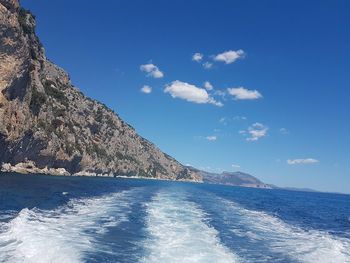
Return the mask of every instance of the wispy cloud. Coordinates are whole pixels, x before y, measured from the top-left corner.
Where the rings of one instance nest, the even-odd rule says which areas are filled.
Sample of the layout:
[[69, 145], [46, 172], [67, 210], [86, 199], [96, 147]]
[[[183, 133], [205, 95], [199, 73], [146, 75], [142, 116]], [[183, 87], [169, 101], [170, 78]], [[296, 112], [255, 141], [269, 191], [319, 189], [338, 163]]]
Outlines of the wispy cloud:
[[207, 69], [211, 69], [213, 65], [211, 62], [205, 61], [204, 60], [204, 55], [201, 53], [198, 52], [194, 54], [193, 53], [192, 60], [193, 61], [200, 63], [203, 67], [203, 68]]
[[243, 58], [245, 56], [245, 52], [241, 49], [240, 49], [236, 51], [232, 50], [226, 51], [222, 53], [216, 55], [214, 58], [215, 61], [223, 62], [226, 64], [230, 64], [234, 62], [239, 59]]
[[213, 64], [209, 62], [205, 62], [201, 65], [206, 69], [211, 69], [213, 66]]
[[206, 139], [210, 141], [216, 141], [217, 140], [217, 136], [207, 136]]
[[192, 60], [198, 62], [200, 62], [203, 58], [203, 54], [196, 52], [198, 53], [196, 53], [192, 56]]
[[243, 116], [237, 116], [239, 115], [235, 116], [231, 119], [236, 120], [247, 120], [247, 117]]
[[144, 85], [141, 89], [140, 91], [143, 93], [148, 94], [150, 94], [152, 91], [152, 87], [148, 86], [149, 85]]
[[204, 88], [209, 91], [212, 90], [213, 90], [213, 86], [212, 85], [209, 81], [205, 81], [204, 84]]
[[219, 96], [223, 99], [226, 100], [226, 95], [227, 95], [225, 91], [221, 90], [215, 90], [214, 93], [214, 95]]
[[288, 159], [287, 162], [289, 165], [302, 164], [312, 164], [319, 163], [319, 160], [311, 158], [306, 158], [304, 159]]
[[146, 75], [155, 78], [162, 78], [164, 77], [164, 73], [155, 65], [151, 63], [149, 64], [145, 64], [140, 66], [140, 70], [149, 74]]
[[231, 168], [237, 168], [237, 169], [241, 167], [239, 166], [241, 165], [235, 164], [230, 165], [233, 167]]
[[260, 123], [254, 123], [245, 131], [239, 131], [240, 134], [250, 135], [245, 139], [248, 141], [258, 141], [259, 139], [264, 137], [267, 136], [268, 128], [268, 127]]
[[247, 117], [243, 116], [235, 115], [237, 116], [229, 117], [221, 117], [219, 120], [220, 123], [224, 125], [227, 125], [232, 122], [237, 121], [243, 121], [247, 120]]
[[282, 128], [279, 130], [281, 134], [285, 135], [289, 134], [289, 130], [285, 128]]
[[227, 118], [225, 117], [221, 117], [219, 120], [220, 123], [226, 124], [227, 122]]
[[232, 95], [233, 96], [235, 100], [253, 100], [262, 98], [262, 96], [260, 92], [256, 90], [249, 90], [243, 87], [239, 87], [235, 88], [228, 88], [227, 90], [228, 94]]
[[211, 97], [209, 99], [209, 103], [219, 107], [223, 107], [224, 105], [222, 102], [218, 101]]
[[164, 91], [165, 93], [169, 93], [173, 98], [178, 98], [183, 99], [187, 101], [196, 103], [201, 104], [205, 104], [207, 103], [212, 104], [220, 107], [224, 105], [220, 102], [211, 97], [205, 89], [197, 87], [194, 85], [184, 82], [178, 80], [174, 81], [165, 87]]

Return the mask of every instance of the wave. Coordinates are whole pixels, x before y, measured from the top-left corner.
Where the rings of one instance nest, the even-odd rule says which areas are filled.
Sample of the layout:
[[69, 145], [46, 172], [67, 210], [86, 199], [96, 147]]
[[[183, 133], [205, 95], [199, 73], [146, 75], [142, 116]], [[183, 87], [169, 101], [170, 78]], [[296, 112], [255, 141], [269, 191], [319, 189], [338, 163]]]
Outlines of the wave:
[[186, 200], [186, 194], [182, 192], [161, 191], [153, 197], [151, 202], [146, 204], [147, 218], [147, 230], [149, 234], [148, 238], [143, 241], [145, 250], [147, 254], [140, 262], [220, 262], [224, 263], [229, 262], [239, 262], [239, 257], [220, 243], [217, 231], [206, 223], [207, 215], [194, 203]]
[[[284, 255], [292, 261], [303, 262], [316, 262], [320, 263], [341, 262], [350, 262], [350, 240], [334, 236], [326, 232], [315, 230], [307, 230], [288, 224], [280, 219], [264, 212], [249, 210], [242, 207], [236, 203], [227, 199], [217, 198], [219, 202], [221, 213], [225, 221], [229, 226], [232, 233], [239, 238], [244, 238], [250, 241], [251, 246], [260, 247], [264, 246], [273, 253]], [[269, 262], [271, 261], [263, 259], [254, 262]], [[261, 254], [267, 255], [266, 251], [261, 251]]]
[[74, 199], [70, 201], [65, 205], [54, 210], [26, 209], [21, 210], [17, 216], [7, 223], [0, 224], [0, 262], [31, 262], [35, 263], [48, 262], [69, 262], [71, 263], [84, 261], [84, 252], [101, 251], [108, 251], [107, 247], [97, 243], [96, 237], [104, 234], [111, 227], [116, 226], [122, 222], [128, 220], [128, 214], [130, 213], [129, 204], [135, 190], [132, 190], [114, 193], [99, 197], [79, 199]]

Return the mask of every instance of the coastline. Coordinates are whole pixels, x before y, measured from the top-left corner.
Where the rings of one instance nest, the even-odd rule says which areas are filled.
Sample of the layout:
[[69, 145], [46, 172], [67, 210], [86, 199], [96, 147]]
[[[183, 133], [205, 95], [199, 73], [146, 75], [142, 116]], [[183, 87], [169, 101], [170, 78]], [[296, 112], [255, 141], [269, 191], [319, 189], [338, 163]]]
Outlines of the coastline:
[[187, 182], [202, 183], [204, 182], [199, 180], [177, 179], [165, 178], [157, 177], [135, 176], [136, 175], [131, 176], [125, 175], [117, 175], [113, 173], [98, 173], [86, 171], [81, 171], [77, 173], [72, 174], [67, 171], [63, 168], [47, 168], [49, 167], [40, 168], [36, 167], [35, 163], [31, 161], [27, 161], [27, 162], [14, 165], [8, 164], [10, 163], [1, 164], [0, 169], [0, 173], [6, 174], [15, 173], [25, 175], [35, 175], [33, 176], [40, 175], [52, 176], [71, 177], [98, 177], [111, 178], [134, 179], [161, 180], [162, 181]]
[[71, 177], [95, 177], [110, 178], [133, 179], [158, 180], [163, 181], [182, 182], [195, 183], [206, 184], [227, 186], [234, 187], [238, 187], [258, 189], [275, 189], [273, 188], [265, 187], [261, 187], [254, 185], [242, 185], [224, 184], [216, 183], [204, 182], [204, 180], [197, 180], [169, 178], [155, 177], [151, 177], [131, 175], [126, 175], [110, 173], [98, 173], [87, 171], [82, 171], [73, 174], [69, 173], [66, 169], [62, 168], [50, 168], [46, 167], [42, 168], [38, 168], [33, 161], [27, 161], [25, 162], [17, 163], [16, 165], [12, 165], [8, 163], [1, 164], [0, 169], [0, 173], [8, 174], [15, 173], [25, 175], [31, 175], [35, 176], [40, 175], [50, 176]]

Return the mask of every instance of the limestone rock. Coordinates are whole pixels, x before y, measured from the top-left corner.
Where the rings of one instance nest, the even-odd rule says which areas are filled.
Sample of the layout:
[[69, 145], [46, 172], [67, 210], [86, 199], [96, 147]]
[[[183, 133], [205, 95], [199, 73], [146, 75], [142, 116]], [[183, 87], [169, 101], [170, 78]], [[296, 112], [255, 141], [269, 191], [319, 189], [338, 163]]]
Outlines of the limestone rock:
[[[0, 164], [3, 163], [3, 170], [16, 170], [66, 175], [70, 174], [87, 175], [119, 175], [148, 177], [165, 179], [201, 181], [201, 175], [182, 165], [173, 158], [159, 150], [155, 145], [138, 135], [135, 130], [105, 105], [87, 97], [72, 84], [67, 73], [46, 58], [44, 49], [35, 33], [35, 19], [33, 15], [19, 6], [18, 0], [0, 0]], [[28, 168], [29, 163], [33, 168]]]

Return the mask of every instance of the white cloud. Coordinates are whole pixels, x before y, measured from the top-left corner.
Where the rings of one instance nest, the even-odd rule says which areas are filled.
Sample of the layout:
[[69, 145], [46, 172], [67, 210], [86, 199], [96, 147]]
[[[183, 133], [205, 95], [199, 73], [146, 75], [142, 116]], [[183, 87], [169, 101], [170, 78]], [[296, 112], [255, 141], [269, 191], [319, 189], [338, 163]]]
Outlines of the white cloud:
[[[268, 131], [268, 127], [260, 123], [254, 123], [254, 124], [250, 126], [246, 132], [247, 133], [249, 134], [249, 137], [245, 139], [248, 141], [256, 141], [260, 139], [261, 138], [266, 136]], [[245, 134], [241, 130], [240, 133]]]
[[234, 99], [237, 100], [253, 100], [257, 99], [262, 98], [262, 96], [260, 92], [256, 90], [250, 90], [246, 89], [243, 87], [240, 87], [236, 88], [228, 88], [227, 90], [230, 95], [234, 96]]
[[173, 98], [179, 98], [184, 99], [191, 102], [198, 103], [208, 103], [209, 99], [209, 95], [205, 89], [199, 88], [194, 85], [188, 84], [188, 83], [176, 80], [166, 87], [164, 91], [166, 93], [170, 93]]
[[311, 158], [307, 158], [305, 159], [288, 159], [287, 162], [289, 165], [302, 164], [310, 164], [319, 163], [319, 160]]
[[203, 61], [202, 66], [206, 69], [211, 69], [213, 65], [213, 64], [207, 61], [204, 62], [203, 60], [204, 56], [202, 53], [196, 52], [198, 53], [195, 53], [192, 57], [192, 61], [194, 61], [200, 63]]
[[148, 73], [147, 76], [150, 76], [154, 78], [162, 78], [164, 76], [163, 72], [159, 70], [159, 68], [155, 65], [151, 63], [149, 64], [145, 64], [140, 66], [140, 70], [144, 72]]
[[205, 69], [211, 69], [213, 65], [213, 64], [209, 62], [206, 62], [202, 64]]
[[165, 93], [169, 93], [173, 98], [178, 98], [183, 99], [187, 101], [196, 103], [201, 104], [209, 103], [220, 107], [224, 105], [222, 103], [217, 101], [211, 97], [210, 96], [205, 89], [197, 87], [194, 85], [184, 82], [178, 80], [174, 81], [165, 87], [164, 91]]
[[206, 139], [210, 141], [216, 141], [217, 140], [217, 136], [207, 136]]
[[213, 58], [215, 59], [213, 60], [223, 62], [227, 64], [230, 64], [234, 62], [238, 59], [240, 59], [244, 57], [245, 56], [245, 52], [241, 49], [236, 51], [233, 50], [227, 51], [217, 55]]
[[222, 102], [218, 101], [217, 101], [214, 99], [210, 97], [209, 99], [209, 103], [219, 107], [223, 107], [224, 105]]
[[240, 165], [234, 164], [230, 165], [233, 167], [231, 168], [240, 168]]
[[213, 86], [212, 85], [209, 81], [205, 81], [204, 84], [204, 88], [208, 90], [208, 91], [213, 90]]
[[199, 53], [196, 53], [192, 56], [192, 60], [198, 62], [200, 62], [203, 58], [203, 54]]
[[141, 92], [148, 94], [152, 92], [152, 87], [148, 86], [149, 85], [145, 85], [141, 88]]

